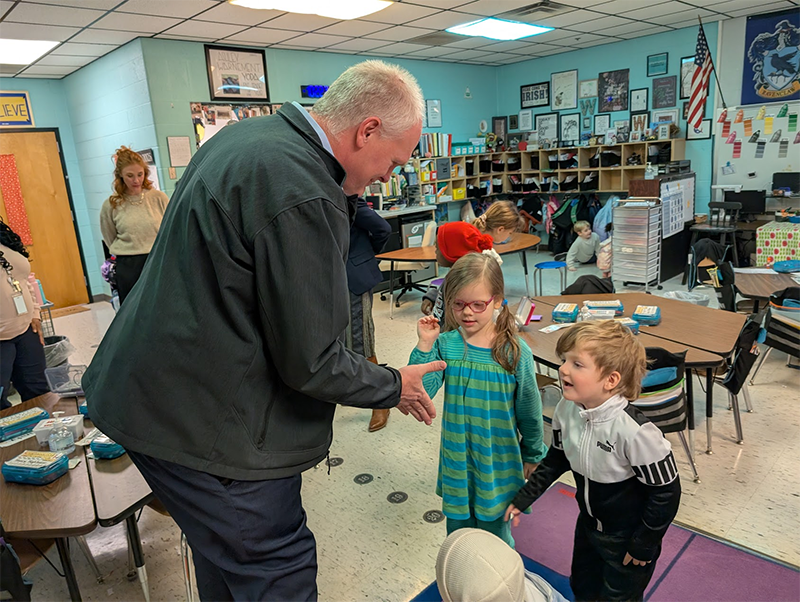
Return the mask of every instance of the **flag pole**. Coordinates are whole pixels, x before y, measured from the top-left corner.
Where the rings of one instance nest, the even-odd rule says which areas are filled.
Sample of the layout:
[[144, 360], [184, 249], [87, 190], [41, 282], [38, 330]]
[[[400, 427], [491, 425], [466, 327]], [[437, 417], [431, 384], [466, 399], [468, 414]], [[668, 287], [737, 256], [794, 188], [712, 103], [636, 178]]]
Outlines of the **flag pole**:
[[[723, 109], [727, 109], [727, 106], [724, 97], [719, 79], [711, 53], [711, 50], [709, 46], [708, 51], [708, 57], [711, 62], [711, 67], [714, 74], [717, 85], [717, 91], [720, 97], [723, 107]], [[706, 37], [704, 31], [702, 20], [698, 13], [698, 19], [700, 26], [700, 28], [703, 33], [704, 38]], [[706, 45], [708, 42], [707, 37], [706, 39]]]

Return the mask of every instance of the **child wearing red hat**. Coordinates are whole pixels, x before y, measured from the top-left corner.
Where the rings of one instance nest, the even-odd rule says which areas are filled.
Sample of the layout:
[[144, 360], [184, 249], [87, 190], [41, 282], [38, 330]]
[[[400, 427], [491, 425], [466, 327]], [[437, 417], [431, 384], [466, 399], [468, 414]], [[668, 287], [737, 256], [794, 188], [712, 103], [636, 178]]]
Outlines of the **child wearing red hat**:
[[[436, 241], [436, 254], [438, 266], [450, 268], [458, 259], [471, 252], [492, 254], [498, 263], [502, 266], [502, 259], [493, 249], [493, 239], [491, 235], [483, 233], [473, 225], [466, 222], [459, 221], [446, 223], [438, 227]], [[434, 315], [442, 325], [444, 321], [444, 282], [440, 287], [430, 286], [424, 295], [421, 307], [422, 313], [426, 315]]]

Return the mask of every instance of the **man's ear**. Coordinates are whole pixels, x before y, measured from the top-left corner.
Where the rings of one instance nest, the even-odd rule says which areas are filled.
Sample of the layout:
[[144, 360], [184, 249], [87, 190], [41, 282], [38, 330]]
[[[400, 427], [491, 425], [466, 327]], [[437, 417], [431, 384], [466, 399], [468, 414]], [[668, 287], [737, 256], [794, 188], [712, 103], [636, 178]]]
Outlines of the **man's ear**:
[[358, 148], [362, 148], [366, 145], [369, 138], [378, 134], [379, 129], [381, 125], [381, 120], [376, 117], [370, 117], [362, 121], [357, 130], [357, 136], [356, 143]]
[[620, 384], [621, 380], [621, 376], [619, 372], [614, 371], [606, 377], [606, 381], [603, 388], [607, 391], [612, 391]]

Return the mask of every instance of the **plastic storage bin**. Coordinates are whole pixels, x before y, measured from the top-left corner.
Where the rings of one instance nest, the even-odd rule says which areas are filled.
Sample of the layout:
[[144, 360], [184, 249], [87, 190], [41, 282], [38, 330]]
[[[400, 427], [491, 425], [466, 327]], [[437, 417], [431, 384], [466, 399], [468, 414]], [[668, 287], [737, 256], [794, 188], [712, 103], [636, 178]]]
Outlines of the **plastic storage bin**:
[[41, 408], [33, 408], [1, 418], [0, 419], [0, 441], [4, 441], [19, 435], [30, 432], [41, 420], [49, 417], [48, 412]]
[[659, 306], [650, 306], [638, 305], [632, 315], [632, 319], [643, 325], [650, 326], [654, 326], [659, 324], [661, 320], [661, 314]]
[[67, 473], [69, 460], [63, 453], [27, 450], [19, 455], [4, 463], [0, 470], [6, 481], [34, 485], [47, 485]]
[[572, 323], [576, 321], [579, 311], [578, 305], [573, 303], [560, 303], [552, 310], [552, 321], [558, 323]]
[[45, 374], [50, 390], [62, 397], [73, 396], [80, 396], [84, 394], [81, 384], [82, 377], [87, 367], [84, 365], [76, 365], [62, 364], [64, 365], [46, 369]]
[[584, 306], [591, 310], [613, 310], [615, 316], [619, 316], [623, 315], [624, 311], [623, 303], [619, 300], [597, 301], [588, 300], [584, 302]]
[[33, 430], [40, 445], [47, 445], [49, 436], [58, 423], [64, 424], [72, 434], [75, 441], [79, 440], [83, 435], [84, 431], [83, 416], [82, 414], [68, 416], [55, 418], [51, 418], [40, 421], [33, 429]]
[[90, 446], [92, 452], [97, 459], [111, 459], [116, 458], [126, 453], [125, 449], [120, 445], [105, 435], [100, 435], [91, 441]]

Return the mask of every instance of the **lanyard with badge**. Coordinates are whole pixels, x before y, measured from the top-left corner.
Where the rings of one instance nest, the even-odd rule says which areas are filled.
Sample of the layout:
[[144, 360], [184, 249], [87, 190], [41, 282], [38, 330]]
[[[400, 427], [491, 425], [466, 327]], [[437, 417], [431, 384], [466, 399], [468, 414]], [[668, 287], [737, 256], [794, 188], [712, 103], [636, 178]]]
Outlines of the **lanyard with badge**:
[[17, 315], [23, 315], [29, 312], [23, 295], [20, 283], [13, 275], [13, 267], [5, 257], [2, 251], [0, 251], [0, 264], [6, 273], [6, 280], [13, 290], [11, 297], [14, 303]]

